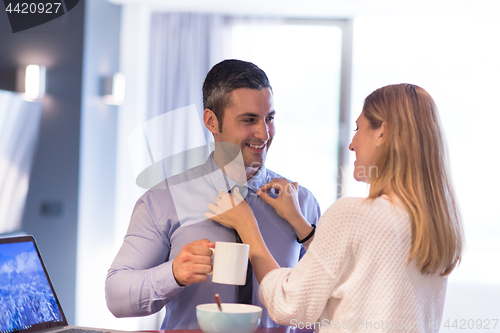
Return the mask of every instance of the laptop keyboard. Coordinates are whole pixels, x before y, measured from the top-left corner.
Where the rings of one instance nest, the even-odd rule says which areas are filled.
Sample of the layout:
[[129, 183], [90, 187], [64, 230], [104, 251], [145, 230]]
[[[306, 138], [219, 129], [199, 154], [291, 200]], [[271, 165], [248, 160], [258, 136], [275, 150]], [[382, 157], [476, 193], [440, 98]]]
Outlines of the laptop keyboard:
[[103, 333], [108, 332], [110, 331], [101, 330], [85, 329], [70, 328], [62, 330], [56, 332], [59, 333]]

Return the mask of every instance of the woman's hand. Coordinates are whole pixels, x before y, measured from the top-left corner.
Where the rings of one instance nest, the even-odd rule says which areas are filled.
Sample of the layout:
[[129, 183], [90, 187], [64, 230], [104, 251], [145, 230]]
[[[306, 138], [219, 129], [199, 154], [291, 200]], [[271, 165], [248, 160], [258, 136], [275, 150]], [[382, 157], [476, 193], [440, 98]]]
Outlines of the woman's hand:
[[211, 211], [204, 214], [206, 218], [213, 220], [229, 228], [236, 229], [239, 233], [240, 229], [251, 224], [257, 225], [257, 222], [251, 208], [240, 194], [238, 187], [235, 187], [233, 191], [234, 195], [221, 190], [215, 200], [215, 204], [209, 204], [207, 208]]
[[[308, 236], [313, 230], [311, 225], [304, 217], [300, 209], [298, 196], [299, 186], [297, 182], [291, 182], [286, 179], [275, 178], [270, 182], [262, 186], [257, 192], [257, 193], [261, 199], [270, 205], [276, 210], [277, 214], [289, 222], [296, 232], [298, 239], [302, 240]], [[308, 241], [302, 244], [306, 249], [314, 237], [310, 237]], [[269, 194], [272, 188], [277, 195], [277, 198], [272, 198]]]
[[[299, 186], [297, 182], [293, 182], [293, 183], [286, 179], [275, 178], [270, 182], [262, 186], [257, 192], [260, 198], [274, 208], [278, 214], [280, 216], [290, 222], [292, 220], [303, 217], [300, 209], [298, 196]], [[274, 198], [269, 195], [271, 189], [274, 189], [278, 198]]]
[[215, 198], [215, 204], [209, 204], [207, 208], [211, 211], [204, 214], [206, 218], [211, 219], [229, 228], [236, 229], [243, 243], [250, 245], [249, 257], [252, 264], [252, 267], [259, 284], [264, 276], [272, 270], [280, 267], [270, 253], [263, 239], [259, 229], [258, 224], [251, 208], [242, 197], [237, 187], [235, 187], [232, 195], [221, 190], [217, 198]]

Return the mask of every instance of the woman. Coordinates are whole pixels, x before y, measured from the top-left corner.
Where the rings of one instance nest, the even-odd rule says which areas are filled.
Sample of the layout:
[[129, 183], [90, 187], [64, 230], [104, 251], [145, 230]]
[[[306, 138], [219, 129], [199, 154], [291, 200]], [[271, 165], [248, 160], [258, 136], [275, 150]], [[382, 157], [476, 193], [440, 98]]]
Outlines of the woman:
[[[228, 227], [235, 228], [245, 243], [250, 244], [250, 261], [260, 285], [260, 297], [273, 319], [279, 324], [300, 327], [314, 327], [316, 331], [388, 331], [435, 332], [440, 326], [445, 298], [447, 277], [460, 261], [462, 248], [462, 232], [461, 221], [447, 166], [443, 135], [434, 101], [424, 89], [409, 83], [382, 87], [366, 97], [362, 112], [358, 119], [356, 132], [348, 148], [356, 154], [354, 179], [370, 184], [369, 198], [343, 198], [334, 203], [321, 217], [317, 231], [305, 255], [295, 268], [280, 268], [269, 253], [259, 231], [251, 210], [237, 192], [234, 197], [222, 192], [214, 205], [209, 205], [208, 217]], [[275, 208], [278, 213], [289, 221], [303, 221], [296, 203], [295, 184], [283, 179], [276, 179], [259, 190], [259, 196]], [[267, 194], [272, 187], [280, 193], [276, 200]], [[231, 210], [231, 199], [239, 203]]]

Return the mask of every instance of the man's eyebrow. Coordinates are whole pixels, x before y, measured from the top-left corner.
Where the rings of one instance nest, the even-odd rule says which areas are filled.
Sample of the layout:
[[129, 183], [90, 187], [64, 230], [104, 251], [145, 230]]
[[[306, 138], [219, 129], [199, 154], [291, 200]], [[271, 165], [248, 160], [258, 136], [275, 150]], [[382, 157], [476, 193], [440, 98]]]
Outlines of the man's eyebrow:
[[[258, 114], [251, 112], [245, 112], [245, 113], [238, 115], [237, 118], [252, 117], [259, 117], [259, 114]], [[266, 117], [270, 116], [274, 116], [276, 113], [277, 112], [273, 110], [267, 115], [266, 116]]]
[[237, 118], [252, 117], [257, 117], [259, 116], [255, 113], [251, 112], [246, 112], [237, 116], [239, 117]]

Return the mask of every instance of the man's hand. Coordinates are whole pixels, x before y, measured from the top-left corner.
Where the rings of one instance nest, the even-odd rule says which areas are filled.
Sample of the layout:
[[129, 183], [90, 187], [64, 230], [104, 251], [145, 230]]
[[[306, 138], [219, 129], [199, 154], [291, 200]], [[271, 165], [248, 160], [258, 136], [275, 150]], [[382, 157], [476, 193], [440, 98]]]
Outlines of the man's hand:
[[215, 244], [204, 238], [203, 240], [195, 241], [184, 246], [178, 255], [174, 260], [172, 266], [173, 274], [175, 279], [180, 286], [185, 286], [194, 283], [198, 283], [206, 281], [208, 272], [209, 274], [212, 270], [211, 260], [212, 252], [210, 248], [215, 246]]

